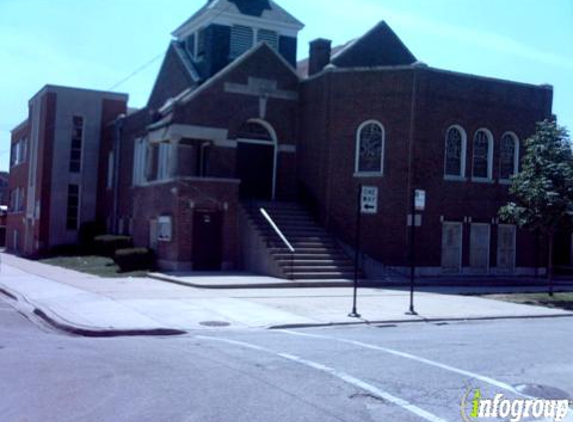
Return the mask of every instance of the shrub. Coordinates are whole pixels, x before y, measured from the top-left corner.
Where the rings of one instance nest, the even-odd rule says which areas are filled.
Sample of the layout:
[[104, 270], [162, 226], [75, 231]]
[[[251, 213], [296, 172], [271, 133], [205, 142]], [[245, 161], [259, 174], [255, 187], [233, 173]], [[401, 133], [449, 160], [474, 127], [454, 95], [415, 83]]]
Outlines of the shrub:
[[83, 253], [87, 254], [91, 254], [95, 252], [94, 239], [99, 236], [106, 234], [106, 229], [105, 224], [100, 221], [89, 221], [81, 224], [78, 235], [79, 245]]
[[127, 272], [141, 270], [148, 270], [153, 268], [153, 255], [152, 251], [146, 248], [129, 248], [125, 249], [116, 250], [114, 259], [122, 272]]
[[77, 244], [62, 244], [54, 246], [47, 251], [44, 255], [48, 257], [60, 257], [58, 256], [67, 257], [71, 257], [75, 256], [82, 255], [82, 251], [80, 251]]
[[96, 236], [94, 240], [95, 251], [98, 255], [102, 256], [111, 257], [113, 258], [117, 250], [131, 248], [132, 246], [132, 241], [131, 237], [127, 236], [109, 235]]

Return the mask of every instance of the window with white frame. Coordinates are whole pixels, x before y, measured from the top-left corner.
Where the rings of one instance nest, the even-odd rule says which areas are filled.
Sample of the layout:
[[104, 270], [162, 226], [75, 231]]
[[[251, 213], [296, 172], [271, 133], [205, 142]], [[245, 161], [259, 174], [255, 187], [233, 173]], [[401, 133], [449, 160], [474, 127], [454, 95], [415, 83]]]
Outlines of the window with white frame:
[[146, 180], [145, 175], [146, 162], [146, 158], [148, 153], [148, 142], [144, 139], [139, 139], [135, 141], [134, 150], [133, 168], [132, 181], [133, 186], [138, 186], [144, 184]]
[[157, 221], [157, 240], [164, 242], [170, 242], [172, 239], [172, 218], [169, 216], [160, 216]]
[[355, 173], [366, 175], [379, 175], [383, 173], [384, 153], [385, 134], [383, 126], [379, 122], [373, 121], [369, 121], [362, 124], [357, 131], [356, 148], [356, 154]]
[[231, 37], [230, 54], [231, 58], [235, 58], [241, 55], [250, 49], [254, 44], [254, 29], [246, 26], [234, 25], [231, 29]]
[[161, 143], [159, 146], [158, 162], [157, 175], [157, 180], [164, 180], [170, 178], [170, 163], [171, 159], [172, 147], [171, 143]]
[[445, 152], [445, 177], [465, 177], [467, 139], [465, 131], [460, 126], [451, 126], [446, 133]]
[[480, 180], [492, 180], [493, 147], [493, 138], [490, 132], [484, 129], [481, 129], [476, 132], [474, 137], [473, 166], [473, 178]]
[[499, 179], [507, 181], [518, 172], [519, 158], [519, 142], [517, 136], [508, 132], [502, 136], [500, 144], [500, 170]]
[[73, 116], [72, 121], [72, 126], [71, 145], [70, 154], [69, 171], [73, 173], [79, 173], [81, 170], [82, 148], [84, 133], [84, 121], [83, 117], [79, 116]]
[[22, 163], [26, 160], [27, 148], [27, 138], [24, 137], [17, 142], [11, 145], [11, 152], [10, 163], [11, 167], [18, 165]]

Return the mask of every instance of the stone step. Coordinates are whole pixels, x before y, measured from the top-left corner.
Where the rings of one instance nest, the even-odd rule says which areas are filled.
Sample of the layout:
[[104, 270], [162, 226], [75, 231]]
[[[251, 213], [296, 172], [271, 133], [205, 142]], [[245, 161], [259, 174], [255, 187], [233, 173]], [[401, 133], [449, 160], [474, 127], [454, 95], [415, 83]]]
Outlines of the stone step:
[[[347, 256], [339, 252], [331, 253], [326, 253], [318, 251], [314, 253], [302, 253], [296, 252], [294, 255], [294, 259], [306, 261], [319, 260], [331, 261], [350, 260]], [[292, 255], [289, 253], [273, 253], [273, 258], [278, 261], [285, 260], [290, 260]]]
[[354, 280], [354, 272], [330, 272], [316, 273], [312, 272], [308, 273], [296, 272], [285, 272], [285, 276], [297, 280]]
[[329, 273], [353, 273], [354, 269], [354, 265], [340, 267], [335, 265], [327, 266], [299, 266], [293, 265], [292, 268], [288, 265], [283, 268], [285, 272], [292, 273], [312, 273], [316, 274]]
[[[321, 246], [308, 247], [303, 247], [295, 248], [295, 255], [307, 255], [311, 254], [316, 255], [322, 255], [326, 254], [331, 255], [333, 254], [338, 255], [342, 253], [339, 248], [332, 246], [329, 247]], [[291, 254], [291, 252], [288, 248], [284, 247], [275, 247], [277, 246], [269, 248], [269, 252], [274, 255], [279, 254]]]
[[295, 259], [282, 258], [278, 259], [275, 259], [278, 265], [291, 265], [309, 267], [333, 266], [340, 267], [347, 267], [349, 266], [354, 267], [353, 262], [347, 259], [340, 259], [336, 260], [330, 259]]

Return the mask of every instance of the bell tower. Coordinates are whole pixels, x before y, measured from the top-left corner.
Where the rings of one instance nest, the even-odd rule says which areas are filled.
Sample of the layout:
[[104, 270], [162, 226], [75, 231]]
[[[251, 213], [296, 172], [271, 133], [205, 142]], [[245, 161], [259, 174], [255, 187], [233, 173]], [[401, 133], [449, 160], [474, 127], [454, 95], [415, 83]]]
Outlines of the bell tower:
[[296, 68], [297, 46], [297, 40], [298, 32], [305, 26], [272, 0], [209, 0], [206, 4], [172, 34], [181, 44], [203, 78], [208, 79], [223, 68], [260, 42], [265, 42]]

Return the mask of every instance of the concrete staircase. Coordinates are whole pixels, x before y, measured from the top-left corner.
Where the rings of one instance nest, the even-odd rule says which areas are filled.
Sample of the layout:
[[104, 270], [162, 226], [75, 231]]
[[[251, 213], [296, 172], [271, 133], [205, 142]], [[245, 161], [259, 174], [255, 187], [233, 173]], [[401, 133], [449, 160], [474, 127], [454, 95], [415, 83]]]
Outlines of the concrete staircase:
[[[304, 206], [298, 203], [284, 202], [255, 202], [244, 205], [249, 219], [253, 224], [280, 272], [284, 278], [295, 280], [352, 280], [354, 276], [354, 262], [343, 250], [334, 238], [315, 222]], [[280, 230], [296, 250], [293, 254], [287, 247], [260, 212], [261, 208], [265, 209]]]

